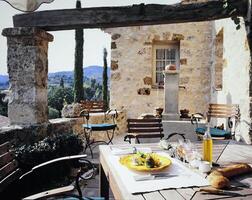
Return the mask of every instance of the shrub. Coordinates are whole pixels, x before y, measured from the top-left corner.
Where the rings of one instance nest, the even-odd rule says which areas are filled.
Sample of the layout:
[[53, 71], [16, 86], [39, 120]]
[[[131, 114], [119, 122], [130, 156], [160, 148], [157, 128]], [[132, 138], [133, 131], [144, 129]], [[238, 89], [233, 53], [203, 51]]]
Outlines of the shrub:
[[48, 118], [51, 119], [59, 118], [60, 116], [60, 115], [59, 111], [49, 106], [48, 109], [49, 111]]
[[25, 170], [28, 170], [37, 165], [43, 162], [45, 162], [52, 159], [64, 156], [79, 154], [83, 149], [83, 147], [82, 140], [77, 136], [73, 134], [61, 134], [63, 135], [59, 135], [51, 137], [47, 137], [43, 140], [38, 142], [31, 145], [26, 145], [22, 146], [16, 150], [16, 156], [19, 163], [19, 167]]
[[[31, 145], [25, 145], [21, 147], [16, 150], [16, 157], [19, 162], [19, 166], [24, 172], [29, 170], [33, 167], [43, 162], [56, 158], [64, 156], [68, 156], [80, 153], [83, 149], [82, 140], [78, 138], [78, 136], [70, 134], [57, 135], [59, 136], [48, 137], [43, 140], [38, 142]], [[46, 166], [34, 171], [32, 174], [30, 174], [21, 180], [18, 186], [19, 194], [21, 197], [28, 196], [35, 193], [69, 184], [73, 181], [69, 176], [72, 167], [77, 167], [74, 165], [78, 164], [78, 161], [62, 161]]]

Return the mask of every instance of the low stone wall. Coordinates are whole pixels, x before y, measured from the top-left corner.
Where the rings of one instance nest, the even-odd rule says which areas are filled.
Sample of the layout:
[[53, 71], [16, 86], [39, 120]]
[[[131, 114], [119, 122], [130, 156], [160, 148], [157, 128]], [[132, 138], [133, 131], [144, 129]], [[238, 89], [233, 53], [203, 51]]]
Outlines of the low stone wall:
[[[65, 134], [74, 133], [80, 135], [81, 138], [84, 138], [83, 130], [82, 125], [84, 123], [83, 118], [60, 118], [51, 120], [47, 123], [39, 125], [27, 126], [17, 126], [13, 125], [0, 128], [0, 141], [10, 140], [14, 141], [15, 146], [19, 146], [25, 144], [30, 144], [40, 140], [47, 136], [59, 134]], [[117, 128], [114, 135], [117, 135], [125, 133], [127, 129], [127, 124], [126, 111], [120, 111], [116, 120]], [[104, 115], [101, 113], [96, 114], [92, 114], [90, 117], [89, 123], [105, 123]], [[106, 140], [107, 138], [105, 132], [94, 132], [94, 139], [99, 140]], [[108, 116], [109, 119], [112, 116]], [[110, 122], [112, 122], [111, 118]]]

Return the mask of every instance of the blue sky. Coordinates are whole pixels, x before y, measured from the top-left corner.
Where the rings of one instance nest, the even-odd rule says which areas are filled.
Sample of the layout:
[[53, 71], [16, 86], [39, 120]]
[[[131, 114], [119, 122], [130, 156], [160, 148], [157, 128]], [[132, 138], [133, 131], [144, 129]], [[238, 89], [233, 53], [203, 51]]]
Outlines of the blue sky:
[[[62, 31], [50, 32], [54, 37], [54, 41], [49, 44], [49, 52], [48, 56], [49, 60], [49, 72], [73, 70], [75, 41], [74, 38], [74, 31], [70, 31]], [[110, 63], [110, 35], [105, 33], [98, 29], [85, 29], [84, 60], [84, 66], [97, 65], [103, 65], [103, 49], [104, 47], [108, 49], [108, 63]], [[181, 1], [179, 0], [82, 0], [82, 7], [116, 6], [130, 5], [134, 4], [145, 3], [171, 4]], [[12, 16], [21, 12], [14, 9], [5, 2], [0, 0], [0, 32], [4, 28], [8, 27], [12, 27]], [[50, 4], [44, 4], [38, 9], [41, 10], [64, 9], [70, 8], [74, 8], [76, 0], [54, 0], [54, 2]], [[7, 74], [7, 44], [6, 38], [1, 35], [0, 38], [0, 74]]]

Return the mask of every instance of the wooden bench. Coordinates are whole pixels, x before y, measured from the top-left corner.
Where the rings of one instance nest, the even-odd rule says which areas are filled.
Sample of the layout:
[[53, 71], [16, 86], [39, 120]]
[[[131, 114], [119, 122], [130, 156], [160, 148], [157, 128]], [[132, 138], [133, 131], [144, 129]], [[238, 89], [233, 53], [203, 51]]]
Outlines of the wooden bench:
[[4, 141], [0, 146], [0, 193], [11, 183], [18, 179], [21, 175], [22, 174], [20, 169], [18, 167], [18, 163], [15, 159], [15, 154], [11, 147], [12, 147], [11, 143], [8, 141]]
[[106, 110], [105, 106], [104, 101], [81, 101], [80, 104], [81, 104], [81, 108], [82, 110], [86, 110], [90, 113], [93, 113], [106, 112]]
[[164, 136], [163, 132], [162, 119], [160, 118], [150, 118], [148, 119], [129, 119], [127, 120], [128, 126], [127, 124], [128, 130], [128, 134], [124, 137], [124, 141], [129, 141], [127, 142], [131, 143], [131, 139], [135, 139], [136, 144], [137, 143], [140, 143], [139, 139], [142, 138], [158, 138], [162, 139]]

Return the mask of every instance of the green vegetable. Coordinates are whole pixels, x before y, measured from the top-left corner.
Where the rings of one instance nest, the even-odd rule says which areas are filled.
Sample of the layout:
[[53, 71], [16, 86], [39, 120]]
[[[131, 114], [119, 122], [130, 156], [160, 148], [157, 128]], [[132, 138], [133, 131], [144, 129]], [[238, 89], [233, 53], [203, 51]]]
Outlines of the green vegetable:
[[147, 155], [146, 162], [146, 167], [149, 168], [154, 168], [155, 166], [155, 160], [149, 155], [148, 157]]

